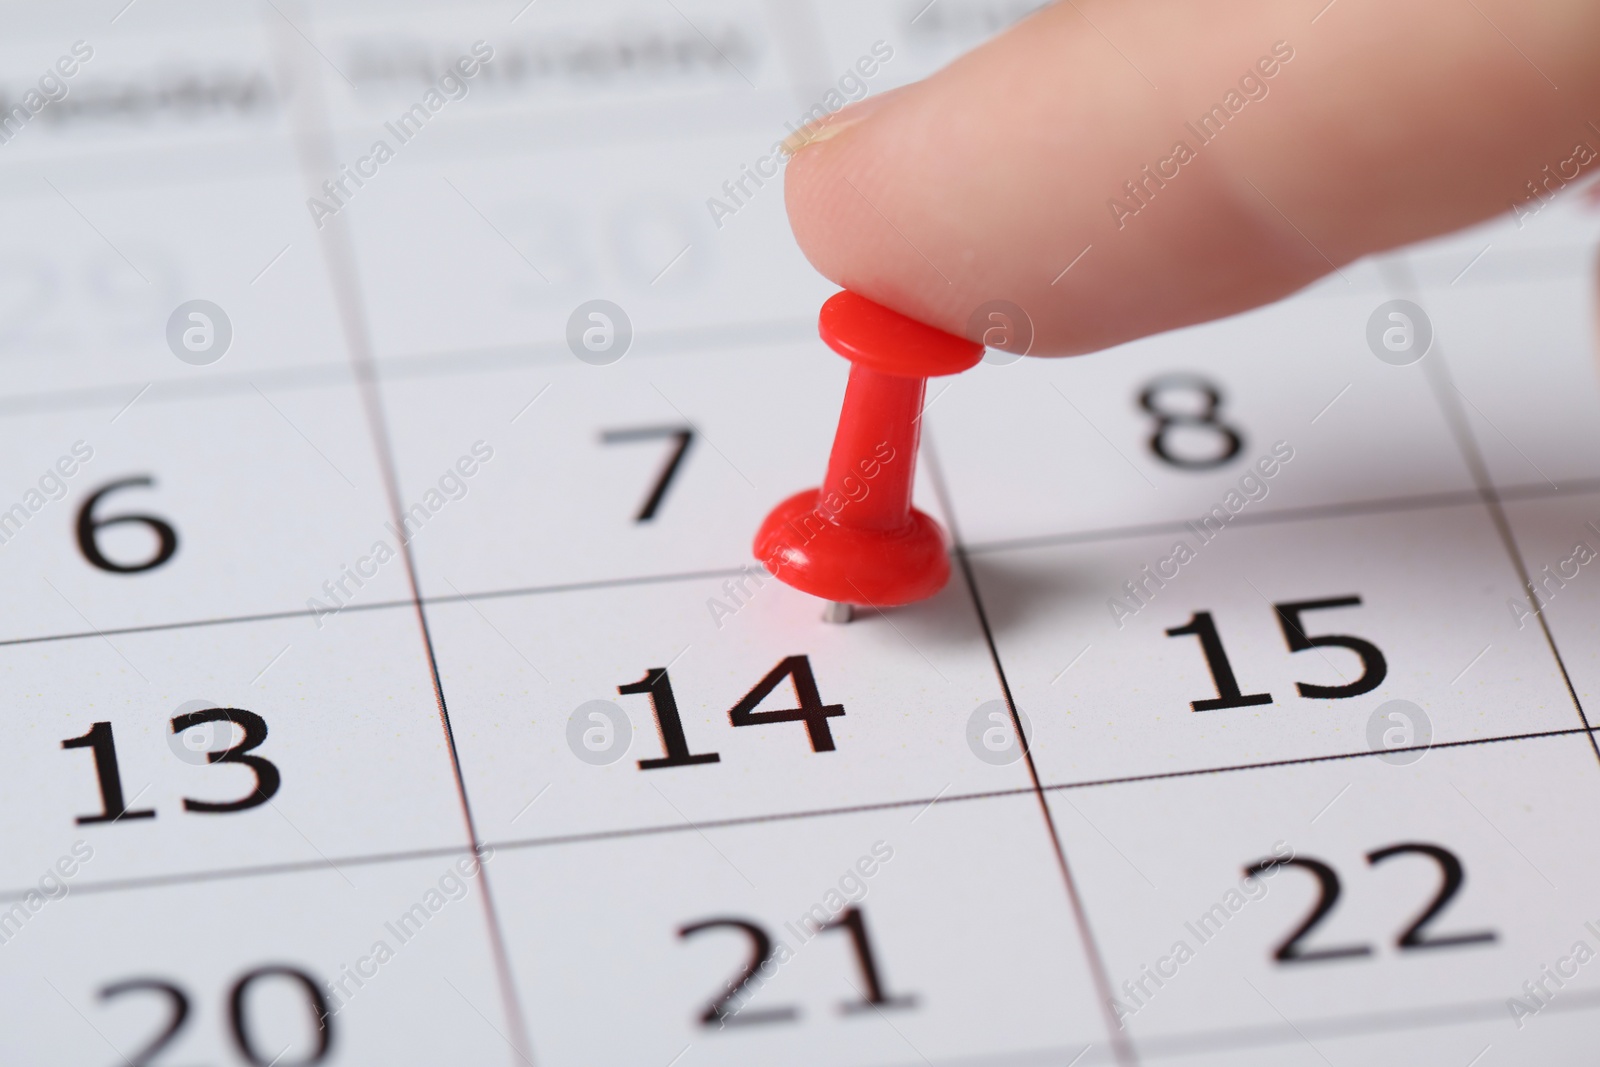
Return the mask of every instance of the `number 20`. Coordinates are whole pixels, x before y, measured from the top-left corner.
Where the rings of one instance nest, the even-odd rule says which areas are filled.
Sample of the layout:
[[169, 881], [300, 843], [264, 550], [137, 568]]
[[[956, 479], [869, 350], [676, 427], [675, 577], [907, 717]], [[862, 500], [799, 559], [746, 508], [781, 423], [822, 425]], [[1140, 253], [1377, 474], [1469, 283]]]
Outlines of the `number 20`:
[[[332, 1014], [319, 984], [312, 976], [297, 968], [280, 964], [271, 964], [258, 967], [238, 977], [228, 992], [228, 1024], [235, 1047], [250, 1067], [311, 1067], [327, 1060], [333, 1040]], [[249, 1008], [251, 987], [275, 979], [302, 995], [313, 1028], [310, 1055], [291, 1061], [282, 1058], [293, 1046], [288, 1044], [272, 1058], [258, 1047], [252, 1033]], [[121, 980], [104, 986], [99, 992], [100, 1001], [110, 1001], [130, 994], [153, 993], [167, 1000], [168, 1015], [163, 1028], [140, 1050], [121, 1061], [128, 1067], [147, 1067], [176, 1039], [188, 1020], [191, 1000], [183, 988], [161, 978], [140, 976]]]

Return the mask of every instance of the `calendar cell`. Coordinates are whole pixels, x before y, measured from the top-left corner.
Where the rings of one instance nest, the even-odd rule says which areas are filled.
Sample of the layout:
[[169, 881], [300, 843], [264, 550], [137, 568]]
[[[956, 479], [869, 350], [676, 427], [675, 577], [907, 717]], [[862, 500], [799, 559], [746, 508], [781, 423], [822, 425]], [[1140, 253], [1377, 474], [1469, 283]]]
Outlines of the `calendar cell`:
[[[0, 1004], [0, 1054], [9, 1062], [216, 1063], [230, 1065], [442, 1062], [462, 1058], [481, 1064], [515, 1059], [506, 1041], [517, 1031], [505, 1016], [484, 919], [483, 879], [497, 864], [464, 851], [408, 862], [99, 893], [64, 891], [0, 911], [0, 977], [9, 993]], [[100, 860], [95, 855], [83, 863], [85, 872]]]
[[[983, 1055], [993, 1063], [1024, 1052], [1066, 1063], [1091, 1044], [1104, 1046], [1104, 1025], [1036, 799], [1022, 797], [939, 803], [931, 808], [863, 814], [498, 852], [495, 891], [504, 896], [507, 936], [529, 1020], [549, 1064], [668, 1061], [685, 1052], [699, 1063], [895, 1063]], [[604, 873], [619, 863], [639, 873], [641, 893]]]
[[1419, 367], [1387, 366], [1368, 349], [1364, 334], [1368, 318], [1384, 296], [1297, 298], [1224, 321], [1165, 334], [1085, 357], [983, 366], [931, 393], [928, 419], [966, 540], [974, 544], [1195, 520], [1217, 507], [1266, 513], [1343, 503], [1465, 492], [1472, 487], [1468, 472]]
[[[56, 77], [51, 100], [24, 122], [9, 111], [3, 142], [8, 164], [0, 189], [9, 222], [0, 243], [0, 351], [6, 396], [52, 393], [126, 398], [153, 380], [195, 385], [229, 375], [260, 375], [343, 363], [346, 357], [329, 279], [303, 197], [284, 101], [291, 96], [273, 60], [271, 32], [227, 6], [183, 3], [109, 22], [80, 4], [20, 23], [0, 54], [0, 68]], [[202, 325], [172, 319], [182, 304], [204, 298], [221, 311]], [[231, 335], [227, 344], [195, 354], [176, 342], [195, 331]], [[26, 87], [7, 75], [7, 92]]]
[[0, 861], [0, 887], [25, 884], [81, 837], [96, 851], [82, 878], [98, 882], [283, 863], [317, 865], [343, 857], [459, 845], [467, 834], [415, 613], [403, 609], [340, 614], [319, 628], [308, 618], [180, 628], [0, 647], [0, 673], [13, 714], [6, 719], [0, 751], [0, 826], [9, 845]]
[[1600, 772], [1590, 740], [1582, 734], [1433, 750], [1414, 765], [1398, 766], [1370, 757], [1049, 793], [1051, 807], [1106, 957], [1118, 1016], [1135, 1040], [1282, 1026], [1285, 1019], [1310, 1025], [1347, 1017], [1433, 1012], [1449, 1005], [1491, 1005], [1509, 1033], [1543, 1024], [1541, 1003], [1600, 996], [1600, 977], [1574, 960], [1600, 948], [1600, 918], [1592, 904], [1600, 869], [1591, 855], [1567, 846], [1600, 795]]
[[[9, 279], [7, 299], [0, 307], [0, 356], [7, 368], [7, 395], [69, 390], [95, 398], [119, 395], [122, 403], [152, 380], [200, 389], [222, 377], [272, 376], [293, 368], [339, 367], [347, 360], [314, 231], [297, 201], [298, 187], [291, 172], [182, 185], [162, 184], [126, 190], [88, 183], [70, 169], [53, 188], [42, 180], [4, 198], [12, 224], [0, 242], [0, 277]], [[204, 322], [176, 312], [193, 299], [206, 299], [217, 309]], [[216, 239], [223, 227], [235, 231], [228, 242]]]
[[[763, 339], [776, 329], [809, 334], [817, 305], [834, 288], [811, 271], [798, 251], [780, 241], [786, 229], [777, 143], [790, 133], [775, 116], [659, 145], [661, 173], [640, 170], [636, 148], [599, 144], [567, 145], [517, 157], [524, 165], [507, 168], [504, 157], [477, 158], [436, 142], [405, 147], [341, 212], [363, 263], [363, 299], [371, 310], [374, 349], [381, 358], [498, 353], [519, 363], [528, 354], [569, 356], [564, 339], [567, 317], [587, 299], [608, 298], [626, 309], [640, 337], [694, 345], [726, 339], [738, 344]], [[369, 146], [356, 142], [346, 154]]]
[[[1600, 477], [1600, 430], [1589, 413], [1600, 398], [1600, 278], [1596, 274], [1594, 249], [1561, 251], [1569, 265], [1557, 277], [1497, 284], [1493, 303], [1483, 300], [1481, 288], [1440, 286], [1422, 289], [1417, 299], [1431, 320], [1450, 380], [1446, 388], [1461, 409], [1493, 482], [1501, 487], [1526, 486], [1555, 490]], [[1530, 359], [1542, 368], [1536, 377], [1525, 372]]]
[[[694, 357], [637, 351], [606, 367], [584, 364], [566, 353], [564, 365], [395, 382], [386, 386], [403, 491], [409, 501], [438, 502], [407, 520], [424, 589], [431, 597], [753, 566], [751, 539], [773, 502], [821, 480], [849, 364], [814, 341], [804, 344], [698, 352]], [[939, 503], [924, 479], [916, 505], [942, 519]]]
[[[781, 32], [796, 16], [779, 8], [748, 4], [671, 8], [623, 2], [577, 9], [532, 8], [509, 29], [497, 7], [473, 11], [482, 35], [474, 42], [458, 9], [409, 12], [395, 33], [391, 11], [381, 13], [390, 38], [371, 40], [370, 18], [325, 20], [319, 33], [368, 89], [358, 94], [339, 79], [325, 79], [338, 130], [334, 153], [341, 167], [367, 177], [330, 193], [325, 206], [346, 225], [364, 268], [360, 280], [379, 357], [559, 350], [569, 314], [586, 301], [601, 296], [625, 308], [640, 335], [710, 330], [739, 335], [807, 318], [828, 289], [795, 249], [772, 255], [785, 244], [779, 142], [790, 133], [792, 102], [783, 87], [797, 58]], [[691, 103], [698, 118], [688, 136], [656, 145], [653, 165], [642, 169], [632, 138], [619, 145], [619, 131], [677, 128]], [[418, 100], [431, 91], [438, 106], [416, 118]], [[507, 167], [506, 145], [517, 145], [516, 162]]]
[[[1486, 512], [1478, 504], [1197, 531], [1191, 527], [1160, 536], [983, 553], [974, 558], [977, 579], [1016, 702], [1034, 720], [1034, 754], [1046, 784], [1364, 752], [1579, 727], [1582, 723], [1546, 641], [1532, 626], [1519, 629], [1505, 602], [1521, 595], [1520, 582]], [[1391, 719], [1391, 701], [1405, 701], [1407, 724]]]
[[924, 604], [886, 616], [867, 614], [846, 627], [821, 624], [819, 603], [754, 570], [728, 577], [431, 604], [429, 618], [468, 790], [482, 835], [491, 841], [703, 823], [863, 805], [922, 803], [936, 796], [1028, 788], [1025, 766], [966, 590], [954, 585]]
[[247, 381], [191, 399], [153, 385], [144, 395], [135, 387], [114, 403], [12, 416], [0, 421], [6, 459], [0, 518], [0, 552], [12, 562], [0, 575], [0, 590], [13, 602], [28, 602], [34, 610], [8, 619], [0, 633], [12, 639], [274, 613], [301, 612], [321, 618], [348, 605], [403, 601], [410, 596], [403, 558], [357, 389], [341, 369], [339, 385], [291, 390]]

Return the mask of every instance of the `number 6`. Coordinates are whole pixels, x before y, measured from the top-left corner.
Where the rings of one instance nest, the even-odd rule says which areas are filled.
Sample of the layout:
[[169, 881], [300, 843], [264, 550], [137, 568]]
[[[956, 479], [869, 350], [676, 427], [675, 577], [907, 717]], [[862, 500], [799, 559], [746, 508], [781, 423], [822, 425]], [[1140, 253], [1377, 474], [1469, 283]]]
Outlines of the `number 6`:
[[[97, 519], [93, 511], [102, 497], [123, 488], [153, 486], [154, 480], [149, 476], [136, 476], [111, 483], [94, 492], [83, 505], [77, 516], [76, 533], [79, 547], [88, 562], [101, 570], [121, 574], [137, 573], [159, 567], [174, 555], [178, 546], [177, 534], [173, 527], [162, 519], [150, 515], [129, 514]], [[128, 564], [118, 563], [105, 556], [98, 546], [97, 537], [101, 529], [128, 523], [146, 524], [156, 535], [159, 541], [156, 554], [145, 562]]]

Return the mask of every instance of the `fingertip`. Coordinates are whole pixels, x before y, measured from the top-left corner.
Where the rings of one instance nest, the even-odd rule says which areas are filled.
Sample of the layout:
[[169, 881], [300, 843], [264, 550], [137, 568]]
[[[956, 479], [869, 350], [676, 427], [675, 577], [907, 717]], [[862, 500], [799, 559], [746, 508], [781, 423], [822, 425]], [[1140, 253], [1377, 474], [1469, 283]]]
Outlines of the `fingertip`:
[[[823, 135], [806, 141], [792, 156], [785, 174], [785, 204], [796, 241], [812, 266], [833, 282], [946, 331], [963, 335], [966, 321], [955, 309], [967, 300], [961, 286], [960, 256], [948, 257], [949, 233], [982, 223], [982, 206], [974, 202], [962, 210], [941, 211], [940, 205], [958, 189], [940, 158], [943, 134], [928, 112], [938, 106], [937, 87], [925, 80], [896, 89], [839, 113], [850, 120], [823, 127]], [[922, 235], [936, 233], [941, 252], [931, 254]]]

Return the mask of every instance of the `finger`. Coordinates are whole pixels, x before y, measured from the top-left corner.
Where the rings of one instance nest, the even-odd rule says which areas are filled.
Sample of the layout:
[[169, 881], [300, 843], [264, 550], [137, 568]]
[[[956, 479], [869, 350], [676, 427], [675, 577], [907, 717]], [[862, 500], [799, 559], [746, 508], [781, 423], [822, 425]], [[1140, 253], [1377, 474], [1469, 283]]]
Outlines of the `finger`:
[[924, 81], [843, 110], [793, 156], [785, 176], [789, 216], [800, 246], [817, 269], [835, 282], [946, 330], [980, 339], [969, 321], [978, 305], [997, 298], [1017, 303], [1034, 321], [1034, 354], [1071, 354], [1243, 310], [1285, 295], [1365, 254], [1439, 234], [1507, 210], [1549, 177], [1583, 167], [1600, 145], [1600, 5], [1588, 0], [1406, 0], [1247, 0], [1223, 5], [1174, 0], [1063, 0]]

